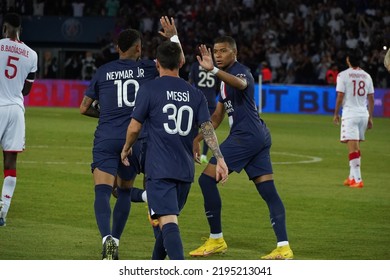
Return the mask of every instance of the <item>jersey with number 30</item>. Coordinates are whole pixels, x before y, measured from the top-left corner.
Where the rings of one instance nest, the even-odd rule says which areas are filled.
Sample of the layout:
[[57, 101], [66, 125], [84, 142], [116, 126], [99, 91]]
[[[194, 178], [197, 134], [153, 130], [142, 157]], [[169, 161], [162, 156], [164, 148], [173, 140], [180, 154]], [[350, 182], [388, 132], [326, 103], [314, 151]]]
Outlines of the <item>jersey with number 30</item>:
[[12, 40], [8, 38], [0, 39], [0, 106], [5, 106], [17, 104], [24, 110], [22, 90], [24, 86], [25, 80], [32, 82], [34, 81], [34, 74], [37, 70], [37, 53], [22, 42], [17, 40]]
[[103, 65], [98, 69], [85, 93], [85, 95], [95, 100], [99, 100], [100, 109], [100, 113], [98, 126], [95, 132], [95, 143], [101, 141], [108, 139], [126, 139], [127, 128], [130, 122], [138, 91], [142, 84], [157, 77], [158, 73], [155, 62], [151, 60], [142, 60], [138, 61], [119, 59]]
[[188, 182], [192, 182], [194, 177], [194, 163], [192, 151], [193, 140], [196, 135], [199, 126], [210, 119], [206, 98], [203, 93], [181, 78], [168, 76], [163, 76], [147, 83], [141, 87], [136, 102], [132, 117], [143, 124], [146, 120], [148, 124], [148, 145], [145, 162], [145, 170], [148, 178], [155, 179], [173, 179]]
[[338, 74], [337, 80], [336, 91], [344, 93], [342, 108], [342, 118], [357, 117], [368, 117], [369, 115], [367, 108], [367, 94], [374, 94], [374, 89], [372, 79], [370, 75], [362, 69], [358, 68], [348, 68]]

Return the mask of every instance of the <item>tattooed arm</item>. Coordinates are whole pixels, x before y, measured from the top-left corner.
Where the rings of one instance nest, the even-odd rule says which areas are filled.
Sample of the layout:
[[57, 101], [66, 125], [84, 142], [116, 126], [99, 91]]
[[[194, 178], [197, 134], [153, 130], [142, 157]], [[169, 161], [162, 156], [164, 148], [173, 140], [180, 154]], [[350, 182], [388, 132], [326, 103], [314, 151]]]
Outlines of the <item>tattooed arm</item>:
[[84, 115], [96, 118], [99, 118], [100, 113], [92, 104], [94, 100], [92, 98], [85, 96], [84, 97], [80, 105], [80, 113]]
[[209, 121], [202, 123], [200, 127], [202, 131], [204, 141], [205, 141], [212, 152], [216, 159], [223, 158], [223, 156], [219, 148], [218, 140], [214, 130], [214, 128], [211, 122]]
[[225, 162], [222, 154], [220, 150], [218, 140], [214, 130], [214, 128], [211, 122], [209, 121], [202, 123], [200, 127], [203, 135], [203, 138], [212, 152], [217, 161], [216, 168], [216, 178], [217, 182], [225, 183], [227, 181], [229, 172], [228, 168]]

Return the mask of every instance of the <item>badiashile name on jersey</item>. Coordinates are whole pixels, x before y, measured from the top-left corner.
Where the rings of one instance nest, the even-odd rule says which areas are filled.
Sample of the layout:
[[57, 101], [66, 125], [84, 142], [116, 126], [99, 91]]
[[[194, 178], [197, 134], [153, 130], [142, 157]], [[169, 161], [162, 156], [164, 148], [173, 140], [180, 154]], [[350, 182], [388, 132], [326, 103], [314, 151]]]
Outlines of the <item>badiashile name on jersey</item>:
[[9, 52], [21, 55], [28, 58], [29, 56], [29, 50], [12, 45], [13, 46], [7, 45], [1, 45], [0, 50], [2, 51]]
[[167, 91], [167, 100], [172, 100], [180, 102], [189, 102], [190, 100], [190, 96], [189, 91], [185, 92], [173, 91]]
[[137, 67], [137, 71], [138, 72], [134, 73], [133, 69], [124, 70], [120, 71], [107, 72], [106, 75], [106, 80], [113, 80], [126, 79], [139, 78], [144, 77], [144, 69], [142, 68]]

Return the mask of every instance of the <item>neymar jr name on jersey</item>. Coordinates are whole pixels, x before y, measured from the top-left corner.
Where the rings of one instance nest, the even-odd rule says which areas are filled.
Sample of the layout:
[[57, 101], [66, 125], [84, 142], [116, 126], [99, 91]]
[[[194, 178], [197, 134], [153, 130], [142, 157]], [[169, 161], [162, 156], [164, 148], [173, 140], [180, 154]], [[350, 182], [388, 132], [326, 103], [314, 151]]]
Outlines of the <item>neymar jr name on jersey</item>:
[[171, 91], [167, 91], [167, 100], [172, 100], [180, 102], [189, 102], [190, 100], [190, 98], [189, 91], [185, 92]]
[[120, 80], [125, 79], [140, 78], [144, 77], [144, 69], [139, 67], [137, 67], [137, 70], [135, 74], [133, 70], [134, 69], [130, 69], [119, 71], [107, 72], [106, 75], [106, 80]]

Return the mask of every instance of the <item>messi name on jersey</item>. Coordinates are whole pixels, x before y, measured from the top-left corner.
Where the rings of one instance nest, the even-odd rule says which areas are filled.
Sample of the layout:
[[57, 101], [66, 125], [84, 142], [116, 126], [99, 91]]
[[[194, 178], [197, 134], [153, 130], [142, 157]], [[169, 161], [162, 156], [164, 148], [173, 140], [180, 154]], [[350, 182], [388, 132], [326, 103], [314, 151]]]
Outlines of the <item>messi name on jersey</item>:
[[139, 78], [144, 77], [144, 69], [142, 68], [137, 67], [137, 73], [131, 69], [119, 71], [107, 72], [106, 76], [106, 80], [117, 80], [124, 79]]
[[167, 91], [167, 100], [172, 100], [176, 101], [189, 102], [190, 100], [190, 98], [189, 91], [185, 92], [171, 91]]

